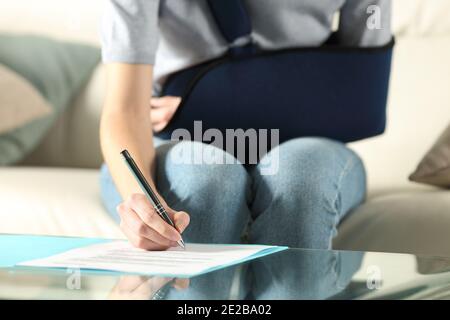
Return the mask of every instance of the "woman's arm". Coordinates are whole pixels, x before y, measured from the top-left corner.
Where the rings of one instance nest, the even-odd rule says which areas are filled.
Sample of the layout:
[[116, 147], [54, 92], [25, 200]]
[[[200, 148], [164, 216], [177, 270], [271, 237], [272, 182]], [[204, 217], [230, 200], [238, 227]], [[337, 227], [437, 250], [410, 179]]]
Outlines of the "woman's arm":
[[120, 152], [124, 149], [128, 149], [148, 180], [152, 183], [151, 169], [154, 163], [155, 152], [153, 147], [152, 130], [148, 103], [150, 96], [152, 66], [147, 65], [108, 64], [107, 69], [107, 92], [101, 122], [101, 144], [104, 157], [120, 193], [124, 199], [139, 191], [139, 187], [122, 163]]
[[152, 172], [155, 164], [155, 150], [153, 146], [151, 115], [149, 111], [149, 102], [151, 98], [152, 76], [152, 65], [137, 65], [117, 63], [107, 64], [107, 92], [101, 121], [100, 136], [103, 155], [118, 189], [125, 201], [118, 208], [121, 219], [121, 228], [132, 243], [136, 246], [150, 250], [164, 249], [171, 246], [175, 246], [180, 237], [179, 233], [185, 229], [189, 222], [189, 216], [183, 212], [175, 212], [165, 205], [169, 214], [173, 219], [178, 231], [171, 227], [160, 218], [153, 209], [150, 203], [142, 193], [137, 183], [124, 164], [119, 153], [124, 149], [128, 149], [150, 183], [154, 187]]

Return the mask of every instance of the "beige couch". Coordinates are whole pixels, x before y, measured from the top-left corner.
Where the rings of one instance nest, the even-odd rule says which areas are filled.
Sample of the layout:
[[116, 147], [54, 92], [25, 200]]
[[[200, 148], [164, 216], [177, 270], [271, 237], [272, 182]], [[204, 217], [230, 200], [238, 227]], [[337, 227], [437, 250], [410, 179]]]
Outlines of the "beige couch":
[[[421, 186], [408, 182], [407, 178], [421, 158], [450, 120], [450, 0], [394, 0], [394, 27], [398, 42], [395, 55], [390, 97], [388, 130], [383, 136], [350, 145], [365, 159], [369, 177], [369, 196], [366, 203], [342, 224], [339, 235], [335, 242], [335, 248], [381, 251], [450, 254], [450, 192]], [[40, 147], [20, 166], [0, 169], [0, 233], [23, 233], [102, 237], [122, 237], [120, 231], [104, 211], [100, 201], [97, 169], [101, 162], [98, 138], [98, 125], [104, 87], [104, 68], [99, 66], [89, 83], [54, 127]], [[0, 0], [0, 31], [35, 32], [60, 38], [97, 43], [96, 27], [103, 1], [77, 0], [44, 0], [34, 3], [27, 0]]]

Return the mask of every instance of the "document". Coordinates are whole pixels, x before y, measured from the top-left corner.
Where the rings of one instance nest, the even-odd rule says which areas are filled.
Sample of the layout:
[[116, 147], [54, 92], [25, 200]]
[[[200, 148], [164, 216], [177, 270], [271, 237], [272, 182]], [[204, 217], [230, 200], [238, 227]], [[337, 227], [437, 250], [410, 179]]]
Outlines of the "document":
[[286, 247], [279, 247], [256, 245], [222, 245], [200, 244], [186, 244], [186, 249], [178, 248], [172, 248], [165, 251], [147, 251], [135, 248], [127, 241], [116, 240], [108, 242], [90, 245], [74, 249], [45, 258], [27, 261], [18, 264], [19, 266], [57, 268], [74, 268], [120, 272], [125, 273], [174, 277], [189, 277], [201, 274], [260, 257], [286, 249]]

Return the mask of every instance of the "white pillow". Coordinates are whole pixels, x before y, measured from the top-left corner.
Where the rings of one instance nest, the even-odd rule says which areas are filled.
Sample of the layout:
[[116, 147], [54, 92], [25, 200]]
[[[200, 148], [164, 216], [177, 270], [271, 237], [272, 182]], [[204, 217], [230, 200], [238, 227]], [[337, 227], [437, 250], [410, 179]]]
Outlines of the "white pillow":
[[0, 134], [2, 134], [23, 126], [32, 121], [50, 114], [52, 110], [48, 103], [34, 87], [25, 79], [13, 71], [0, 64]]

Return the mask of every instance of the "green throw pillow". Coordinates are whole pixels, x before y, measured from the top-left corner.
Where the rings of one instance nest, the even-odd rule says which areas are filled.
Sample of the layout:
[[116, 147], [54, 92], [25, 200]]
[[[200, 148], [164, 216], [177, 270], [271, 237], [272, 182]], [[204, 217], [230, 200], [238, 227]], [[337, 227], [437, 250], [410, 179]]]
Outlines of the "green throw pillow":
[[62, 42], [39, 36], [0, 34], [0, 63], [16, 72], [29, 81], [42, 95], [54, 109], [50, 115], [32, 122], [24, 126], [0, 135], [0, 165], [10, 165], [21, 160], [37, 146], [58, 117], [70, 104], [72, 100], [87, 81], [100, 60], [100, 49], [86, 45]]

